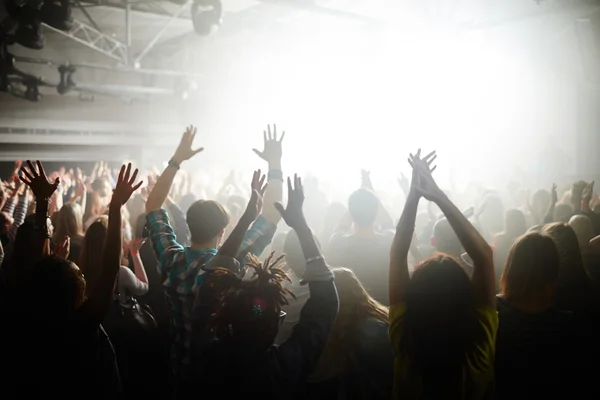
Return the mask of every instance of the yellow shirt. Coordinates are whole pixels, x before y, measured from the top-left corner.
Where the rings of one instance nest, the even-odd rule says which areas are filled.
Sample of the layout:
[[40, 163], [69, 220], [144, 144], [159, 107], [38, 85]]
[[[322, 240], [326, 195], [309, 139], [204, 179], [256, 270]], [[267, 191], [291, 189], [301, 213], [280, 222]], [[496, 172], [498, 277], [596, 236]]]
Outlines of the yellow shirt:
[[[476, 400], [483, 399], [489, 394], [494, 382], [494, 369], [495, 343], [498, 325], [498, 316], [496, 310], [488, 307], [478, 309], [479, 323], [482, 330], [482, 338], [479, 343], [475, 343], [471, 350], [465, 356], [465, 364], [463, 368], [463, 393], [472, 393], [467, 400]], [[394, 399], [409, 399], [405, 392], [414, 393], [420, 392], [420, 388], [413, 386], [420, 385], [419, 380], [414, 379], [415, 371], [411, 371], [410, 361], [400, 352], [399, 345], [402, 334], [406, 305], [402, 303], [390, 307], [389, 317], [390, 321], [389, 336], [395, 354], [394, 377]], [[412, 386], [411, 390], [406, 391], [400, 389]], [[463, 395], [464, 400], [468, 398]], [[414, 377], [409, 380], [409, 376]]]

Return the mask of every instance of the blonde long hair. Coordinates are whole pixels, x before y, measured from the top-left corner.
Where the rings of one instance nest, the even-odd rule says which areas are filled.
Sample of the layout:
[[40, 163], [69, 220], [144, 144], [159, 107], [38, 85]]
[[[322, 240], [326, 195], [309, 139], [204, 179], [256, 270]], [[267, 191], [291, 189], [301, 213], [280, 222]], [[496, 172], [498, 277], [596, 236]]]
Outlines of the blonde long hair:
[[352, 270], [345, 268], [337, 268], [333, 271], [339, 299], [339, 312], [331, 333], [327, 349], [335, 367], [338, 373], [342, 373], [355, 363], [354, 352], [359, 343], [361, 331], [365, 321], [370, 318], [385, 323], [389, 323], [389, 309], [371, 297]]
[[90, 225], [85, 234], [80, 259], [79, 266], [86, 279], [86, 294], [89, 295], [92, 291], [103, 268], [102, 261], [102, 256], [104, 247], [104, 243], [107, 235], [108, 221], [108, 217], [104, 216], [100, 216]]

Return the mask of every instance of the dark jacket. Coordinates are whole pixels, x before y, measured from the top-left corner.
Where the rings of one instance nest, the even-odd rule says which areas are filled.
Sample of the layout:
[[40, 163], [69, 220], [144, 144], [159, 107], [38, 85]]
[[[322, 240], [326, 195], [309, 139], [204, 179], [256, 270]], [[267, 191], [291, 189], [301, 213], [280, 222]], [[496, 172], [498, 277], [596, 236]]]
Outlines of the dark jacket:
[[[299, 384], [305, 380], [318, 360], [326, 343], [333, 323], [337, 314], [338, 304], [337, 294], [332, 274], [330, 279], [309, 282], [310, 298], [302, 309], [300, 320], [294, 329], [289, 339], [279, 346], [274, 345], [262, 354], [250, 354], [246, 348], [241, 348], [226, 341], [217, 339], [211, 339], [199, 322], [193, 326], [200, 331], [198, 336], [209, 340], [204, 343], [196, 342], [194, 349], [194, 367], [197, 377], [195, 388], [201, 387], [203, 393], [213, 393], [223, 399], [236, 398], [243, 394], [257, 394], [263, 399], [291, 399]], [[204, 308], [199, 298], [195, 308], [196, 312], [203, 308], [207, 311], [215, 305], [210, 302]], [[205, 318], [199, 313], [194, 317]], [[322, 268], [327, 268], [323, 262]]]

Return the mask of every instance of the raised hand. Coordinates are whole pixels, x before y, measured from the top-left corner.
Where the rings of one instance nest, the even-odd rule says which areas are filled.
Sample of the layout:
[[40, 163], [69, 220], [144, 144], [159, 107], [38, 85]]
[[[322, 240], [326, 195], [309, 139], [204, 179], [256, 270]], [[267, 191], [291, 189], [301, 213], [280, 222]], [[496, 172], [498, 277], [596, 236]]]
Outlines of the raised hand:
[[191, 125], [186, 128], [179, 145], [172, 159], [179, 164], [180, 164], [184, 161], [188, 160], [198, 153], [202, 152], [205, 148], [192, 149], [192, 145], [197, 132], [197, 128]]
[[60, 242], [54, 244], [54, 255], [55, 255], [64, 259], [67, 259], [70, 253], [70, 238], [69, 236], [65, 236]]
[[123, 165], [120, 170], [115, 189], [114, 189], [111, 201], [111, 205], [122, 206], [128, 201], [134, 191], [138, 189], [142, 185], [143, 181], [141, 181], [135, 185], [134, 184], [138, 173], [138, 169], [136, 169], [131, 176], [131, 162], [127, 166]]
[[439, 188], [432, 176], [432, 174], [435, 170], [437, 166], [430, 167], [437, 157], [435, 150], [423, 158], [420, 157], [421, 152], [420, 148], [416, 155], [410, 154], [409, 163], [413, 169], [413, 181], [411, 184], [411, 190], [430, 201], [436, 201], [444, 194]]
[[24, 176], [19, 177], [21, 181], [31, 188], [36, 199], [41, 200], [43, 199], [48, 200], [58, 188], [60, 182], [60, 178], [56, 177], [53, 183], [49, 182], [45, 171], [41, 162], [37, 160], [37, 171], [32, 163], [28, 159], [27, 163], [29, 167], [29, 172], [25, 166], [20, 167]]
[[553, 184], [551, 190], [551, 204], [555, 205], [558, 201], [557, 185], [555, 184]]
[[130, 242], [128, 247], [131, 254], [137, 254], [146, 241], [146, 239], [144, 238], [135, 238]]
[[362, 169], [364, 170], [361, 170], [361, 188], [369, 189], [373, 190], [374, 189], [370, 176], [370, 171], [366, 170]]
[[266, 176], [261, 174], [261, 170], [254, 171], [251, 187], [252, 193], [246, 209], [242, 217], [248, 221], [254, 221], [258, 216], [262, 210], [263, 202], [263, 196], [269, 183], [265, 183]]
[[282, 132], [280, 139], [278, 141], [278, 136], [276, 128], [276, 125], [273, 125], [273, 129], [271, 132], [271, 127], [269, 124], [267, 130], [263, 132], [264, 136], [264, 144], [263, 151], [259, 151], [257, 148], [252, 150], [261, 158], [269, 163], [276, 163], [280, 161], [282, 156], [282, 142], [285, 136], [285, 132]]
[[594, 191], [594, 181], [591, 181], [584, 189], [582, 195], [582, 202], [586, 204], [590, 203], [592, 199]]
[[275, 206], [288, 226], [294, 229], [300, 228], [306, 226], [306, 221], [303, 212], [304, 192], [301, 180], [295, 173], [294, 178], [294, 187], [289, 176], [287, 181], [288, 187], [288, 203], [286, 208], [279, 202], [275, 204]]

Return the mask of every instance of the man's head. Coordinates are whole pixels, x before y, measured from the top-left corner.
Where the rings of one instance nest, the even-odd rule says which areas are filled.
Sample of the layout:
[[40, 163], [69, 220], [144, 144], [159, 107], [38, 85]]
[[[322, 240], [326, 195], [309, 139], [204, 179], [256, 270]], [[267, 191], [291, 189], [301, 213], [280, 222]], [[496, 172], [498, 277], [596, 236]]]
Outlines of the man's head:
[[454, 231], [445, 217], [436, 222], [433, 229], [432, 246], [435, 247], [438, 252], [460, 257], [462, 250], [462, 246]]
[[214, 241], [213, 247], [217, 247], [220, 243], [225, 230], [230, 220], [230, 216], [223, 206], [217, 202], [210, 200], [198, 200], [191, 205], [187, 212], [187, 222], [191, 235], [191, 241], [195, 244], [206, 244]]
[[110, 196], [112, 192], [112, 188], [108, 179], [104, 178], [97, 178], [92, 182], [91, 186], [93, 191], [97, 193], [100, 197], [106, 197]]
[[376, 220], [380, 205], [380, 201], [379, 200], [373, 191], [362, 188], [354, 192], [349, 199], [349, 212], [356, 226], [362, 228], [368, 228], [372, 227]]
[[280, 266], [281, 257], [274, 259], [272, 253], [263, 264], [256, 257], [250, 256], [247, 266], [255, 271], [251, 280], [243, 280], [228, 270], [218, 269], [210, 278], [213, 284], [227, 292], [220, 306], [214, 315], [211, 324], [214, 331], [220, 339], [240, 344], [247, 349], [255, 349], [263, 351], [273, 344], [278, 332], [280, 323], [285, 316], [280, 307], [288, 304], [287, 295], [294, 297], [292, 292], [285, 286], [285, 282], [290, 280]]

